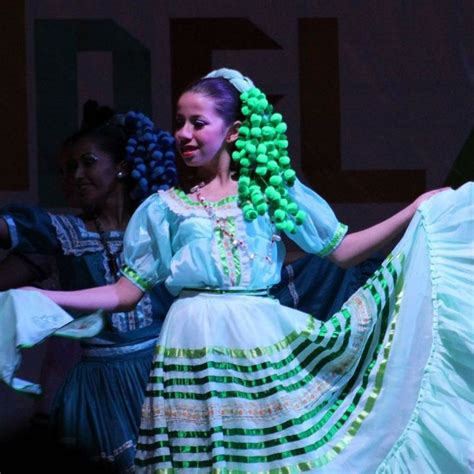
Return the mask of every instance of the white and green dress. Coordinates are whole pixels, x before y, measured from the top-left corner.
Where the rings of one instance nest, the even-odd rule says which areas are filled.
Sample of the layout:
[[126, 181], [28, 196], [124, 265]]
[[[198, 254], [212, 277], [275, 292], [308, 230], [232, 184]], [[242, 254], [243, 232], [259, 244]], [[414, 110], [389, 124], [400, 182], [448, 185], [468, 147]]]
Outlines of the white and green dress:
[[[373, 276], [326, 322], [282, 305], [267, 295], [267, 289], [278, 282], [285, 250], [267, 216], [246, 223], [234, 196], [205, 206], [175, 189], [152, 195], [135, 213], [126, 232], [124, 275], [144, 290], [163, 280], [170, 291], [180, 296], [170, 308], [159, 337], [143, 409], [136, 463], [139, 471], [169, 473], [277, 473], [468, 472], [472, 467], [472, 393], [468, 385], [472, 374], [472, 316], [474, 208], [473, 204], [474, 185], [468, 184], [458, 190], [438, 194], [420, 208], [401, 242]], [[342, 240], [347, 228], [337, 220], [326, 201], [297, 181], [290, 193], [309, 216], [292, 238], [304, 251], [328, 256]]]

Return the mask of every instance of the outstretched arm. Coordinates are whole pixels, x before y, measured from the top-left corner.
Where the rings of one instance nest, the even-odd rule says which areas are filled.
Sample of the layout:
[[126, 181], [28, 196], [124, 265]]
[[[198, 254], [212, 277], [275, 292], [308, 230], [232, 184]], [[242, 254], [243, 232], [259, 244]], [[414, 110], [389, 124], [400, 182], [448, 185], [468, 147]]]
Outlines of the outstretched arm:
[[442, 188], [425, 193], [419, 197], [411, 204], [396, 214], [380, 223], [366, 229], [346, 235], [340, 244], [328, 258], [340, 267], [347, 268], [357, 264], [369, 257], [373, 253], [392, 241], [395, 237], [403, 231], [411, 220], [420, 204], [434, 195], [449, 188]]
[[80, 311], [95, 311], [100, 309], [113, 312], [124, 311], [131, 311], [143, 296], [143, 292], [126, 278], [122, 277], [114, 284], [100, 287], [74, 291], [59, 291], [39, 290], [35, 288], [26, 288], [33, 290], [38, 291], [52, 300], [57, 304], [68, 309]]

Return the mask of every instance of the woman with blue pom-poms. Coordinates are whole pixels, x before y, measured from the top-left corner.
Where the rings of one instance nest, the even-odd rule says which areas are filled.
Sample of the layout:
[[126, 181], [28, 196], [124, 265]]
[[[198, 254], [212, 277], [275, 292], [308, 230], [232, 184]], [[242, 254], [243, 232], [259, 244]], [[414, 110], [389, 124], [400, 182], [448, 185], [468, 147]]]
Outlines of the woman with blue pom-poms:
[[[135, 208], [149, 195], [173, 186], [176, 181], [175, 150], [174, 138], [168, 132], [158, 129], [146, 115], [132, 111], [125, 114], [114, 114], [112, 110], [89, 100], [85, 105], [82, 129], [64, 142], [60, 153], [63, 187], [66, 196], [72, 205], [81, 209], [81, 215], [61, 215], [49, 213], [42, 209], [23, 206], [11, 206], [0, 210], [0, 242], [15, 252], [27, 256], [31, 252], [54, 255], [58, 269], [60, 287], [65, 290], [73, 290], [115, 283], [119, 277], [119, 270], [123, 263], [123, 243], [124, 231]], [[134, 310], [104, 312], [101, 331], [93, 337], [81, 338], [81, 360], [73, 366], [55, 397], [51, 411], [51, 422], [54, 438], [106, 470], [125, 472], [133, 468], [140, 411], [154, 348], [164, 317], [173, 298], [161, 284], [147, 291]], [[59, 376], [47, 372], [59, 364], [58, 357], [68, 358], [68, 343], [52, 341], [48, 360], [53, 361], [52, 368], [45, 367], [42, 376], [46, 385], [55, 381], [49, 377]], [[3, 379], [22, 392], [39, 392], [39, 387], [23, 384], [16, 378]], [[25, 321], [39, 317], [31, 307]], [[67, 351], [59, 356], [58, 350]]]

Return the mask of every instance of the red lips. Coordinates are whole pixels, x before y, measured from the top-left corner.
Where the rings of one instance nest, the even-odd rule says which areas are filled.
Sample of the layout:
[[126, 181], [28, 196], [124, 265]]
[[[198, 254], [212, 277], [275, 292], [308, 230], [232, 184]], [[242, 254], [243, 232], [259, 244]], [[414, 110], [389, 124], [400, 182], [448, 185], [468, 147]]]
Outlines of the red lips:
[[198, 147], [193, 146], [189, 145], [185, 145], [180, 147], [180, 153], [183, 158], [189, 158], [193, 157], [195, 153], [198, 149]]

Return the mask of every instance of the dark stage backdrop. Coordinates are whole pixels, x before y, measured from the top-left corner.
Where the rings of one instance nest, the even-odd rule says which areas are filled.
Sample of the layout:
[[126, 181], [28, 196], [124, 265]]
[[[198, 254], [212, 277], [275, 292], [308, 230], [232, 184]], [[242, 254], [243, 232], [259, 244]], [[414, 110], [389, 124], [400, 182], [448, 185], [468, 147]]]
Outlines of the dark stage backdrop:
[[226, 66], [241, 69], [269, 94], [288, 121], [292, 155], [302, 178], [333, 204], [341, 219], [357, 227], [377, 221], [426, 189], [442, 185], [450, 175], [459, 182], [472, 175], [472, 156], [462, 157], [463, 149], [473, 149], [474, 4], [467, 0], [405, 2], [269, 0], [124, 0], [102, 1], [31, 0], [24, 3], [11, 0], [7, 15], [2, 15], [2, 104], [2, 146], [0, 184], [1, 200], [31, 201], [46, 206], [61, 207], [63, 200], [57, 185], [56, 156], [61, 139], [77, 128], [82, 103], [92, 97], [121, 111], [139, 109], [151, 114], [160, 126], [172, 129], [173, 101], [184, 84], [214, 67]]
[[392, 213], [426, 189], [449, 183], [456, 185], [474, 177], [474, 33], [474, 3], [469, 0], [394, 1], [240, 0], [83, 0], [79, 3], [68, 0], [3, 0], [1, 20], [0, 129], [0, 203], [29, 202], [59, 209], [64, 205], [57, 182], [56, 156], [61, 140], [77, 128], [83, 103], [91, 97], [122, 111], [136, 108], [150, 114], [162, 128], [172, 129], [174, 100], [184, 84], [213, 68], [226, 66], [242, 70], [272, 97], [289, 124], [291, 154], [301, 178], [325, 197], [333, 206], [341, 220], [354, 229], [374, 223]]

